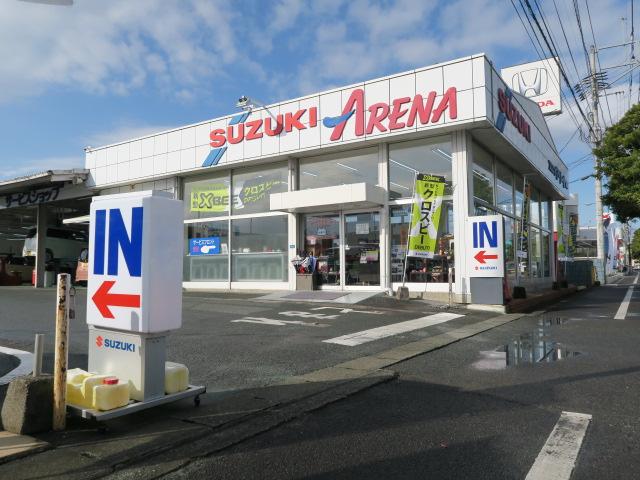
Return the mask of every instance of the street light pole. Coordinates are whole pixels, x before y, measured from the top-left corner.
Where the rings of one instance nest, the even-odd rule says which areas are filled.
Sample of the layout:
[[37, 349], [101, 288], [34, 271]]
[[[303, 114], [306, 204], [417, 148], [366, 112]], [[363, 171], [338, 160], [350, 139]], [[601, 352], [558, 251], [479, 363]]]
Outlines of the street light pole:
[[[597, 261], [602, 270], [602, 278], [600, 279], [602, 284], [606, 284], [606, 265], [604, 251], [604, 235], [602, 197], [602, 183], [600, 171], [600, 159], [594, 155], [595, 163], [595, 196], [596, 218], [596, 227]], [[592, 128], [592, 142], [596, 148], [600, 146], [600, 142], [599, 109], [599, 90], [598, 81], [596, 75], [596, 47], [592, 45], [590, 49], [591, 91], [592, 89], [592, 112], [591, 116]]]

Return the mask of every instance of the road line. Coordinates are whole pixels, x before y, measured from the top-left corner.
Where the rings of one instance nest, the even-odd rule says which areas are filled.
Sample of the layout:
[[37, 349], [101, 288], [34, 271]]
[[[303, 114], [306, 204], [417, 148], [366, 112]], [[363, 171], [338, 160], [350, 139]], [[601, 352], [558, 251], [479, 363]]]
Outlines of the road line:
[[[620, 305], [614, 318], [616, 320], [624, 320], [626, 316], [634, 290], [635, 280], [633, 285], [629, 287], [621, 304]], [[637, 281], [637, 276], [636, 279]]]
[[300, 321], [292, 321], [272, 319], [261, 317], [244, 317], [244, 318], [230, 321], [233, 323], [250, 323], [276, 326], [297, 325], [317, 327], [328, 327], [328, 324], [313, 323]]
[[349, 346], [354, 346], [403, 333], [435, 325], [455, 319], [463, 316], [463, 315], [448, 313], [438, 313], [435, 314], [403, 322], [387, 325], [326, 340], [323, 340], [324, 343], [331, 343]]
[[572, 472], [586, 432], [592, 417], [588, 414], [569, 412], [563, 412], [524, 480], [569, 480]]
[[30, 352], [0, 346], [0, 353], [4, 353], [18, 358], [20, 362], [18, 366], [13, 370], [2, 377], [0, 377], [0, 385], [10, 383], [15, 377], [32, 374], [33, 368], [33, 354]]

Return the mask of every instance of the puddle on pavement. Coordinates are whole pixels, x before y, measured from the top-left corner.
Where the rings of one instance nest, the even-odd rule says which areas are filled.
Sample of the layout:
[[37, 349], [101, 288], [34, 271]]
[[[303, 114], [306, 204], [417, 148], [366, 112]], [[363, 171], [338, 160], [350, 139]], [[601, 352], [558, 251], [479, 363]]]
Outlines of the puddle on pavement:
[[547, 327], [564, 324], [569, 319], [561, 317], [548, 317], [539, 319], [538, 326], [534, 331], [520, 335], [506, 344], [491, 351], [480, 351], [480, 359], [473, 363], [473, 367], [479, 370], [501, 370], [509, 367], [543, 363], [549, 363], [562, 360], [580, 355], [582, 353], [570, 350], [562, 343], [553, 341], [548, 335]]
[[570, 319], [566, 317], [544, 315], [539, 318], [538, 322], [538, 326], [543, 327], [549, 327], [558, 325], [562, 325]]

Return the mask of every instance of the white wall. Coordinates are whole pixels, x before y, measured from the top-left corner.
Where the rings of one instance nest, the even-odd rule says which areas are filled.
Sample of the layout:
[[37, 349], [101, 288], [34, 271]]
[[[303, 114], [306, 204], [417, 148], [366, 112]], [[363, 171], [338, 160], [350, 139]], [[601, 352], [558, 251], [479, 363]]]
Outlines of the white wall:
[[[274, 136], [267, 136], [234, 144], [226, 143], [227, 149], [217, 166], [254, 162], [264, 158], [279, 157], [300, 152], [313, 151], [344, 144], [438, 129], [486, 119], [488, 102], [486, 90], [488, 63], [484, 55], [476, 55], [320, 93], [269, 106], [267, 110], [260, 108], [254, 110], [245, 122], [264, 120], [272, 116], [291, 114], [301, 109], [308, 109], [300, 120], [306, 128]], [[88, 186], [103, 187], [144, 182], [178, 173], [204, 171], [214, 167], [201, 167], [211, 150], [209, 133], [218, 128], [225, 129], [235, 114], [118, 144], [89, 150], [86, 155], [86, 166], [91, 172]], [[334, 141], [330, 137], [335, 128], [326, 128], [321, 119], [341, 115], [354, 89], [363, 89], [365, 121], [370, 117], [369, 107], [377, 103], [388, 105], [393, 111], [393, 100], [406, 97], [412, 100], [417, 93], [426, 99], [429, 92], [435, 92], [434, 111], [442, 101], [445, 93], [451, 86], [456, 88], [457, 115], [453, 119], [448, 108], [437, 122], [430, 121], [423, 125], [417, 120], [413, 126], [391, 130], [388, 116], [382, 123], [388, 131], [382, 132], [375, 127], [371, 133], [357, 136], [355, 127], [357, 112], [348, 120], [342, 137]], [[309, 113], [310, 108], [317, 109], [317, 125], [312, 128]], [[399, 108], [410, 109], [411, 101]], [[407, 112], [398, 122], [406, 122]]]

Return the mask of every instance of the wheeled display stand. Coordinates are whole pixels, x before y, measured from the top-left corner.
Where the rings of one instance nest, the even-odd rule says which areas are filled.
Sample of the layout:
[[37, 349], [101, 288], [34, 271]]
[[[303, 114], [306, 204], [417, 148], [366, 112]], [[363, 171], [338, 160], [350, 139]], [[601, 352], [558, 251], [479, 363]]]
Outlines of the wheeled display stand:
[[170, 394], [165, 394], [165, 375], [166, 339], [168, 332], [154, 333], [140, 333], [89, 326], [89, 352], [88, 371], [113, 375], [129, 383], [131, 400], [128, 405], [110, 410], [101, 411], [68, 404], [69, 411], [86, 419], [104, 421], [116, 418], [160, 405], [193, 397], [195, 406], [200, 404], [199, 396], [206, 392], [206, 387], [190, 385], [186, 390]]
[[200, 402], [199, 396], [206, 392], [206, 387], [190, 385], [187, 390], [146, 401], [131, 401], [128, 405], [108, 411], [100, 411], [81, 407], [70, 404], [67, 405], [69, 412], [86, 419], [100, 422], [109, 420], [150, 408], [188, 398], [193, 398], [195, 406], [199, 406]]

